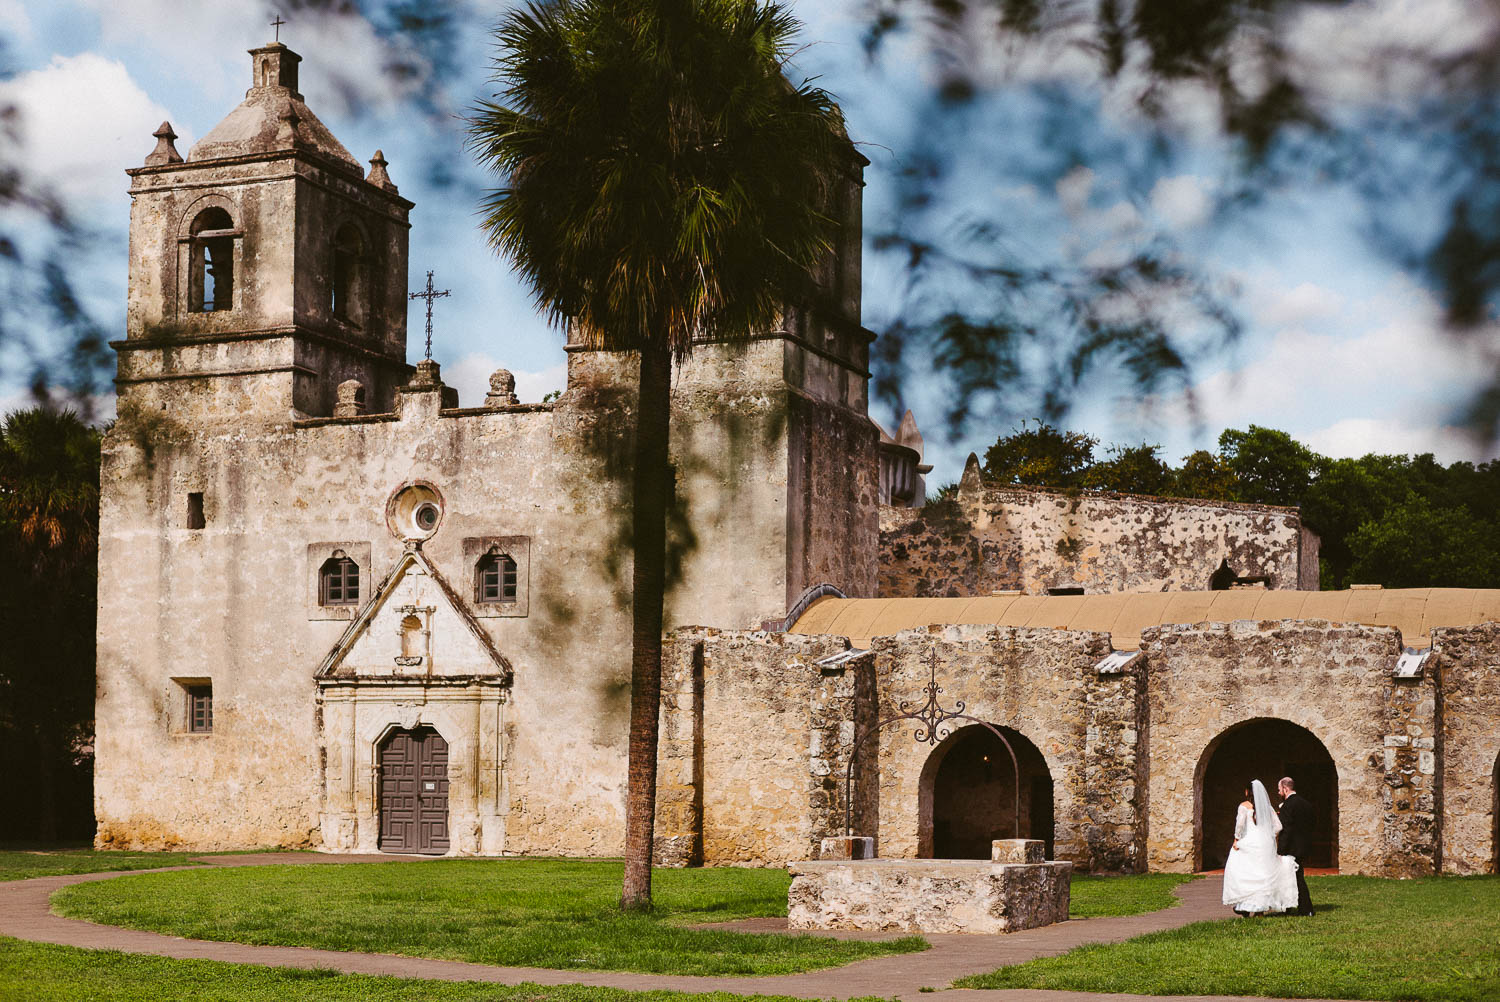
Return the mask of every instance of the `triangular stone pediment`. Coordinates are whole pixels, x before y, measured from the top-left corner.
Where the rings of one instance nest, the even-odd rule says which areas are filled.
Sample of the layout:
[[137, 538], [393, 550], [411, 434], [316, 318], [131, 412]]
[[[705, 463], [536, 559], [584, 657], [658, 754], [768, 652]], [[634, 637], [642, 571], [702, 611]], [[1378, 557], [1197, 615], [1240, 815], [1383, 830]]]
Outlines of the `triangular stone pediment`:
[[454, 590], [418, 548], [405, 551], [319, 667], [319, 678], [465, 678], [502, 676], [508, 685], [513, 669]]

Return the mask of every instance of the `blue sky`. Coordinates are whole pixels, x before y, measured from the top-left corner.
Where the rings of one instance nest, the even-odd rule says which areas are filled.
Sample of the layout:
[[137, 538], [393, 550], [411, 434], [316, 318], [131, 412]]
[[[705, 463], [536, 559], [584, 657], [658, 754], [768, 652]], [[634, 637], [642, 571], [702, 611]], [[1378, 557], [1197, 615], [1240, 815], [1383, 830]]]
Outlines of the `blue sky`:
[[[1233, 283], [1247, 332], [1233, 351], [1208, 360], [1195, 374], [1196, 421], [1180, 396], [1146, 400], [1115, 385], [1087, 398], [1065, 423], [1111, 442], [1161, 442], [1170, 461], [1213, 442], [1221, 429], [1254, 423], [1282, 428], [1327, 455], [1433, 451], [1443, 460], [1491, 458], [1497, 450], [1468, 441], [1451, 421], [1466, 394], [1495, 371], [1492, 336], [1459, 343], [1443, 332], [1434, 296], [1370, 249], [1350, 206], [1328, 192], [1291, 191], [1232, 228], [1214, 227], [1209, 215], [1224, 170], [1212, 153], [1177, 166], [1142, 191], [1122, 191], [1110, 175], [1079, 168], [1042, 193], [975, 169], [955, 182], [960, 202], [1058, 206], [1047, 240], [1076, 242], [1079, 254], [1103, 254], [1153, 228], [1164, 228]], [[258, 2], [190, 5], [168, 0], [0, 0], [11, 77], [0, 83], [0, 94], [22, 108], [26, 163], [46, 176], [97, 234], [86, 265], [86, 298], [113, 338], [123, 330], [129, 202], [124, 168], [139, 165], [155, 144], [150, 135], [162, 118], [173, 122], [183, 152], [238, 104], [250, 80], [248, 49], [269, 40], [274, 6]], [[392, 55], [377, 31], [357, 15], [287, 24], [281, 37], [304, 57], [301, 88], [312, 108], [360, 161], [382, 148], [403, 194], [415, 201], [410, 258], [413, 290], [429, 268], [454, 296], [437, 304], [434, 354], [465, 403], [481, 397], [489, 371], [501, 365], [516, 372], [521, 399], [535, 399], [563, 384], [562, 336], [540, 319], [505, 263], [490, 253], [476, 227], [474, 204], [486, 180], [463, 151], [462, 112], [484, 89], [489, 54], [484, 29], [501, 7], [471, 5], [447, 52], [456, 74], [397, 81], [380, 69]], [[927, 68], [901, 55], [873, 72], [862, 57], [858, 0], [797, 0], [807, 43], [796, 64], [842, 100], [853, 136], [870, 156], [866, 211], [888, 208], [902, 145]], [[906, 395], [927, 435], [933, 482], [955, 479], [969, 450], [981, 450], [1009, 425], [975, 426], [951, 443], [940, 432], [943, 389], [916, 373]], [[1399, 34], [1448, 28], [1463, 11], [1459, 0], [1370, 0], [1349, 5], [1363, 14], [1358, 30]], [[866, 251], [865, 323], [877, 332], [898, 310], [899, 269]], [[1348, 44], [1350, 24], [1312, 22], [1306, 33], [1310, 48], [1333, 34]], [[412, 310], [410, 357], [420, 357], [421, 316]], [[17, 388], [0, 386], [0, 406], [19, 400]], [[876, 412], [889, 428], [899, 416]]]

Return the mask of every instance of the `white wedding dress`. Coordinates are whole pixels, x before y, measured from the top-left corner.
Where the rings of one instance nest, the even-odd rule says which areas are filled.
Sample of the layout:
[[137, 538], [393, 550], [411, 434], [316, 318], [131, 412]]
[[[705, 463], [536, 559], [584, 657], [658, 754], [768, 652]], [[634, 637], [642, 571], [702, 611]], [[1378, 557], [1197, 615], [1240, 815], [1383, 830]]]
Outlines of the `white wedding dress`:
[[1282, 828], [1279, 818], [1272, 808], [1263, 784], [1256, 780], [1252, 785], [1254, 808], [1242, 804], [1237, 813], [1235, 835], [1237, 846], [1231, 849], [1225, 865], [1222, 901], [1238, 911], [1251, 913], [1284, 911], [1297, 907], [1296, 862], [1293, 857], [1277, 855], [1276, 836]]

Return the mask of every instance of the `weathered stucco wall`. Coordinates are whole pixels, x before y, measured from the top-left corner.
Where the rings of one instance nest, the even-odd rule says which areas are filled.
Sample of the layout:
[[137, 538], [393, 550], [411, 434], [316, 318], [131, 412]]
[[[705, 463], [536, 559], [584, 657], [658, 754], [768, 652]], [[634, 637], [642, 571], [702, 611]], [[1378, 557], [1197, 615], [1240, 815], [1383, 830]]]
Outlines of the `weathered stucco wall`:
[[[361, 577], [368, 590], [395, 564], [403, 547], [386, 526], [387, 499], [402, 484], [419, 480], [434, 484], [445, 502], [442, 524], [422, 550], [472, 607], [473, 539], [495, 537], [524, 541], [526, 615], [482, 618], [483, 628], [516, 669], [496, 736], [445, 739], [500, 767], [487, 819], [460, 842], [464, 850], [598, 854], [616, 853], [622, 836], [629, 651], [628, 562], [620, 559], [627, 528], [629, 396], [618, 384], [618, 357], [576, 358], [570, 390], [558, 404], [443, 411], [443, 389], [400, 393], [401, 414], [300, 422], [202, 422], [173, 410], [144, 412], [129, 406], [106, 442], [102, 491], [97, 803], [100, 844], [215, 848], [267, 844], [368, 848], [373, 792], [363, 780], [344, 783], [366, 791], [364, 802], [339, 806], [339, 836], [320, 831], [331, 741], [355, 775], [370, 767], [377, 749], [345, 750], [347, 733], [366, 734], [369, 703], [347, 720], [320, 722], [311, 674], [348, 624], [308, 606], [317, 569], [338, 543], [369, 558]], [[745, 350], [705, 345], [679, 376], [672, 458], [683, 475], [677, 538], [681, 574], [668, 598], [669, 621], [749, 625], [784, 614], [789, 570], [785, 547], [788, 455], [782, 344], [765, 340]], [[180, 718], [186, 691], [177, 679], [212, 679], [216, 708], [212, 735], [187, 734]], [[428, 698], [419, 691], [381, 703], [392, 721]], [[202, 493], [206, 527], [187, 528], [187, 493]], [[309, 551], [323, 540], [329, 554]]]
[[1304, 532], [1294, 509], [1095, 493], [1069, 493], [1022, 488], [961, 489], [956, 499], [913, 509], [881, 507], [879, 593], [883, 597], [983, 596], [997, 590], [1019, 589], [1028, 594], [1045, 594], [1052, 588], [1083, 588], [1087, 593], [1205, 590], [1225, 560], [1238, 577], [1268, 577], [1267, 587], [1289, 589], [1308, 587], [1301, 572], [1306, 550], [1311, 551], [1311, 588], [1316, 588], [1316, 538]]
[[1338, 864], [1342, 872], [1392, 876], [1412, 876], [1432, 872], [1434, 826], [1433, 765], [1429, 750], [1435, 734], [1434, 686], [1431, 679], [1393, 680], [1392, 673], [1401, 648], [1399, 633], [1389, 628], [1287, 621], [1165, 626], [1145, 631], [1141, 643], [1146, 659], [1150, 772], [1147, 853], [1150, 869], [1186, 873], [1194, 868], [1201, 815], [1199, 780], [1217, 740], [1236, 727], [1262, 719], [1286, 720], [1311, 732], [1329, 753], [1337, 773]]
[[1500, 801], [1500, 623], [1462, 629], [1434, 630], [1434, 645], [1438, 653], [1442, 726], [1436, 751], [1439, 765], [1442, 828], [1441, 839], [1444, 872], [1461, 873], [1500, 873], [1500, 847], [1497, 843], [1497, 805]]

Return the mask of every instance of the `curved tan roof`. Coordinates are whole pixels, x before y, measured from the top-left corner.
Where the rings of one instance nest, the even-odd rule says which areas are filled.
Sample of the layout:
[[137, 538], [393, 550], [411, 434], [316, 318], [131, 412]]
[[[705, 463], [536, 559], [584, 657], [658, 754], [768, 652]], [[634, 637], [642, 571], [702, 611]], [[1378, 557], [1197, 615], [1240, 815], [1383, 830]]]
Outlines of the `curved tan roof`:
[[925, 626], [966, 624], [1057, 628], [1110, 633], [1115, 650], [1137, 650], [1142, 629], [1167, 624], [1253, 620], [1324, 620], [1399, 628], [1405, 645], [1420, 648], [1431, 646], [1430, 631], [1435, 627], [1475, 625], [1500, 619], [1500, 589], [1358, 589], [1342, 591], [1307, 591], [1240, 589], [1222, 591], [1139, 593], [1072, 596], [998, 596], [971, 598], [822, 599], [811, 605], [788, 631], [795, 634], [847, 636], [856, 647], [869, 648], [871, 638]]

